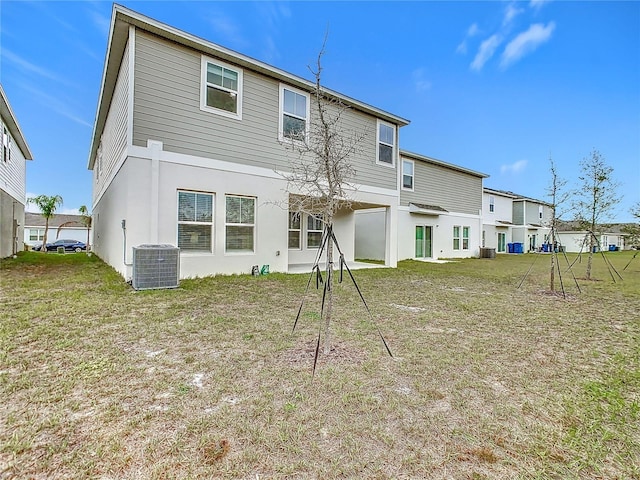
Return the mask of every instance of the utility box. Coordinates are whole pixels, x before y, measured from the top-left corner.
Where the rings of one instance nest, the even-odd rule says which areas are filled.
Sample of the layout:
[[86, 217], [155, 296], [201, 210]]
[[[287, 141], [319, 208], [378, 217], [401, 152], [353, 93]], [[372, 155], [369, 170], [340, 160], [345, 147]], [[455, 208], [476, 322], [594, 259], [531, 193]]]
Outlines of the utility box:
[[133, 272], [132, 285], [135, 290], [175, 288], [179, 287], [179, 277], [180, 249], [172, 245], [164, 244], [158, 245], [144, 244], [133, 248]]

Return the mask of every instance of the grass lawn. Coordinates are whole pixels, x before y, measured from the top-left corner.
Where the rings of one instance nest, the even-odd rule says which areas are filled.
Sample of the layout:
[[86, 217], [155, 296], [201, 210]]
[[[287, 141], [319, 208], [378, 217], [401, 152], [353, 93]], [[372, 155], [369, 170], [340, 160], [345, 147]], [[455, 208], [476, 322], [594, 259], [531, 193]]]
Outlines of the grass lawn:
[[[313, 289], [295, 334], [291, 330], [308, 275], [233, 276], [186, 280], [175, 290], [135, 291], [95, 256], [27, 253], [0, 262], [0, 479], [135, 479], [232, 478], [258, 480], [291, 478], [438, 479], [623, 479], [640, 478], [640, 255], [622, 272], [634, 252], [607, 252], [607, 257], [625, 278], [613, 283], [601, 255], [594, 258], [594, 281], [579, 280], [579, 294], [568, 271], [562, 275], [568, 298], [549, 294], [549, 255], [512, 255], [439, 264], [403, 261], [397, 269], [356, 270], [355, 276], [395, 357], [389, 358], [351, 283], [346, 281], [335, 289], [334, 351], [320, 358], [314, 381], [311, 376], [321, 294]], [[584, 276], [586, 257], [572, 269], [577, 277]], [[531, 271], [520, 288], [515, 288], [530, 267]]]

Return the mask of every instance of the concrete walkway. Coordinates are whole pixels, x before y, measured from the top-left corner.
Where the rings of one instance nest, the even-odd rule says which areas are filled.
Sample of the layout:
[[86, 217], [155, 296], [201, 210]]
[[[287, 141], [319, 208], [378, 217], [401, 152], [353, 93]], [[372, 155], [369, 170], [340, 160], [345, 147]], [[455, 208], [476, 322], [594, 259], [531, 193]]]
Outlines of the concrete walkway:
[[[288, 265], [288, 273], [296, 274], [303, 273], [310, 273], [314, 265], [310, 263], [308, 264], [292, 264]], [[348, 267], [352, 270], [364, 269], [377, 268], [389, 268], [384, 265], [360, 262], [347, 262]], [[325, 268], [325, 262], [320, 262], [320, 267], [324, 272]], [[334, 262], [334, 269], [337, 270], [339, 269], [339, 262]]]

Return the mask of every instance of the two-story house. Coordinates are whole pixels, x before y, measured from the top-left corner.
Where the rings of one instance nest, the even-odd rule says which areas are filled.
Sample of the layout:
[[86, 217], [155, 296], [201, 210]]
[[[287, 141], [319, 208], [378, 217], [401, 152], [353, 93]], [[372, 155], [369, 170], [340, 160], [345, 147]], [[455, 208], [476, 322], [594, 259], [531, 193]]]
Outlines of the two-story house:
[[23, 238], [26, 198], [26, 160], [32, 160], [33, 157], [4, 91], [0, 84], [0, 209], [0, 258], [8, 257], [24, 249]]
[[[520, 253], [539, 250], [544, 243], [548, 241], [552, 211], [551, 205], [545, 202], [513, 193], [484, 187], [483, 194], [483, 226], [482, 243], [485, 248], [495, 248], [497, 253]], [[510, 244], [520, 246], [510, 252], [507, 247]]]
[[[93, 171], [93, 250], [126, 278], [132, 277], [132, 247], [144, 244], [171, 244], [180, 247], [180, 277], [189, 277], [225, 273], [249, 273], [253, 265], [269, 265], [271, 271], [288, 271], [301, 264], [311, 264], [317, 254], [323, 227], [318, 218], [288, 209], [291, 197], [305, 192], [292, 191], [282, 172], [290, 172], [298, 158], [287, 147], [299, 132], [307, 132], [315, 114], [310, 95], [313, 83], [115, 4], [113, 11], [107, 53], [87, 167]], [[398, 182], [400, 159], [398, 146], [399, 130], [409, 121], [331, 90], [324, 90], [325, 96], [350, 107], [342, 113], [342, 122], [365, 137], [351, 160], [355, 173], [350, 204], [338, 212], [334, 226], [347, 262], [355, 258], [355, 210], [380, 208], [385, 219], [384, 256], [386, 266], [397, 265]]]
[[487, 188], [483, 188], [483, 223], [482, 246], [488, 248], [494, 248], [497, 253], [508, 253], [507, 245], [512, 242], [513, 212], [513, 200], [519, 197], [513, 193]]
[[[398, 225], [397, 229], [398, 259], [470, 258], [479, 255], [482, 226], [481, 221], [483, 180], [487, 175], [466, 168], [412, 152], [401, 150], [400, 155]], [[356, 216], [356, 248], [358, 258], [381, 259], [384, 252], [383, 247], [385, 220], [382, 210], [359, 211]]]

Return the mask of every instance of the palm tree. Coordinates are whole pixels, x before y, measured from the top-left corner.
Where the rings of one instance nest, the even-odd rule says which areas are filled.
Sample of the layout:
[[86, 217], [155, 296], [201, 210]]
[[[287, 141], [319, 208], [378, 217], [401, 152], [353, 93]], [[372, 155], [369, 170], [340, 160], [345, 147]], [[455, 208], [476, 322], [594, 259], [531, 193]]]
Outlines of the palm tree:
[[79, 206], [79, 213], [82, 217], [82, 222], [87, 230], [87, 234], [86, 251], [89, 256], [90, 253], [90, 247], [89, 243], [90, 235], [90, 231], [92, 223], [92, 217], [88, 209], [85, 205]]
[[35, 204], [40, 210], [42, 215], [45, 219], [45, 229], [41, 251], [46, 253], [46, 243], [49, 225], [49, 221], [54, 215], [57, 208], [62, 205], [63, 201], [62, 197], [59, 195], [50, 196], [44, 195], [40, 195], [28, 199], [27, 202]]

